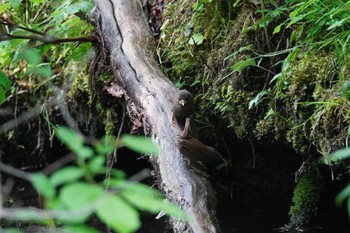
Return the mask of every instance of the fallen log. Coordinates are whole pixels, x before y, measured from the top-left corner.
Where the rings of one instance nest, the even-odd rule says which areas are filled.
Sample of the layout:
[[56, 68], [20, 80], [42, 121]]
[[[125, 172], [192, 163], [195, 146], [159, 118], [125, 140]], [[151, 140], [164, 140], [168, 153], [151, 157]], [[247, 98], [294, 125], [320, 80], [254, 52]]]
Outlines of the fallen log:
[[216, 201], [215, 193], [206, 176], [192, 168], [177, 147], [176, 139], [182, 130], [177, 124], [172, 124], [172, 107], [175, 101], [174, 97], [178, 90], [161, 71], [154, 57], [155, 48], [153, 38], [139, 0], [95, 0], [96, 8], [95, 18], [97, 25], [97, 31], [101, 39], [100, 44], [106, 55], [105, 59], [109, 60], [115, 79], [111, 86], [106, 87], [109, 94], [117, 98], [125, 97], [128, 112], [135, 125], [143, 128], [145, 135], [151, 136], [160, 148], [160, 154], [153, 162], [157, 168], [160, 184], [160, 188], [168, 199], [178, 204], [192, 220], [188, 223], [173, 218], [171, 222], [174, 232], [214, 233], [220, 231], [215, 213]]

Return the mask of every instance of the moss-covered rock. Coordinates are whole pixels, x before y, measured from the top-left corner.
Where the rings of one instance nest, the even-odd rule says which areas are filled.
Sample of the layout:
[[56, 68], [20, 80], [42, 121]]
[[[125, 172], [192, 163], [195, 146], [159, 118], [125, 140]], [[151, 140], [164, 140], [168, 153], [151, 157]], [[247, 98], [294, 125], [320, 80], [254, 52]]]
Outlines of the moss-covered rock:
[[305, 226], [310, 223], [311, 220], [317, 213], [322, 189], [322, 185], [321, 180], [317, 173], [317, 171], [314, 167], [302, 175], [296, 186], [294, 190], [294, 194], [292, 200], [293, 204], [292, 205], [289, 213], [290, 217], [290, 221], [283, 229], [286, 231], [297, 230], [301, 230]]

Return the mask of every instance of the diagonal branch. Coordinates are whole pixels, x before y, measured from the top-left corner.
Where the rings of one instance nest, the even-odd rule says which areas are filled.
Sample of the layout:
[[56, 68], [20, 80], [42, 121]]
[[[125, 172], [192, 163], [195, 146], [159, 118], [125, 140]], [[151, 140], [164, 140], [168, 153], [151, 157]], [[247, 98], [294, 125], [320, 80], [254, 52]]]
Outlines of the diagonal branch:
[[[220, 231], [215, 214], [216, 200], [214, 191], [206, 176], [203, 176], [201, 172], [196, 172], [181, 154], [176, 144], [176, 138], [183, 130], [176, 124], [171, 124], [172, 107], [177, 89], [161, 71], [154, 57], [155, 46], [154, 41], [139, 0], [95, 0], [96, 7], [95, 20], [98, 24], [97, 30], [102, 40], [104, 47], [99, 49], [107, 52], [116, 81], [110, 86], [104, 88], [112, 95], [120, 92], [126, 101], [128, 113], [134, 121], [135, 127], [142, 129], [146, 135], [150, 135], [158, 144], [160, 148], [160, 155], [153, 161], [160, 180], [160, 188], [170, 200], [176, 202], [185, 211], [192, 221], [186, 223], [176, 219], [172, 219], [173, 228], [175, 232], [214, 233]], [[120, 98], [120, 93], [114, 98]], [[139, 126], [141, 121], [144, 126]]]

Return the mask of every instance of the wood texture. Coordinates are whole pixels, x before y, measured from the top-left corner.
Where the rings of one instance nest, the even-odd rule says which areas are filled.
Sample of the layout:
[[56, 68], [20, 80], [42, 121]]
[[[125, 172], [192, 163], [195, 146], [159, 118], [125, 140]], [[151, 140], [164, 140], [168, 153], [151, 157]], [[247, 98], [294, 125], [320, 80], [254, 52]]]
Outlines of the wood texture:
[[127, 102], [127, 109], [136, 127], [143, 127], [145, 134], [152, 137], [160, 147], [160, 153], [155, 161], [160, 179], [160, 187], [168, 199], [178, 204], [187, 213], [191, 220], [189, 224], [177, 219], [171, 219], [174, 232], [214, 233], [220, 232], [215, 213], [216, 200], [214, 191], [208, 179], [195, 171], [188, 165], [176, 146], [176, 136], [181, 133], [181, 129], [176, 125], [171, 124], [172, 106], [177, 89], [165, 76], [159, 68], [154, 58], [155, 47], [152, 35], [139, 0], [95, 0], [97, 29], [102, 39], [101, 44], [108, 54], [115, 77], [115, 83], [108, 88], [108, 92], [115, 97], [124, 97]]

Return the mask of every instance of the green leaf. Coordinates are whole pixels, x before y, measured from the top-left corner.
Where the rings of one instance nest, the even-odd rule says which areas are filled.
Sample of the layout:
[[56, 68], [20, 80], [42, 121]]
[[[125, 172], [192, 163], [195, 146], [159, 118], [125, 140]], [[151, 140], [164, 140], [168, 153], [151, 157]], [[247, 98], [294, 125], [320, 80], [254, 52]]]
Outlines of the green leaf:
[[5, 90], [9, 88], [10, 88], [11, 84], [11, 82], [4, 72], [0, 71], [0, 86], [4, 87]]
[[281, 27], [283, 24], [284, 23], [280, 24], [274, 28], [273, 33], [274, 34], [276, 34], [280, 32], [281, 28]]
[[251, 109], [253, 107], [258, 105], [258, 104], [265, 95], [269, 93], [265, 90], [264, 90], [260, 92], [249, 102], [248, 110], [249, 109]]
[[84, 159], [89, 158], [93, 155], [93, 151], [90, 147], [84, 146], [84, 140], [82, 136], [70, 129], [66, 127], [60, 127], [56, 128], [56, 133], [58, 138], [73, 152], [80, 157]]
[[101, 139], [95, 144], [95, 148], [98, 154], [102, 154], [104, 155], [113, 152], [115, 148], [115, 138], [110, 136], [107, 136]]
[[97, 205], [98, 199], [103, 197], [105, 191], [99, 186], [81, 182], [78, 182], [63, 186], [58, 198], [56, 205], [61, 209], [72, 211], [68, 216], [67, 214], [59, 216], [58, 220], [67, 223], [81, 224], [87, 220], [95, 210]]
[[335, 21], [334, 23], [327, 28], [327, 30], [330, 30], [334, 28], [342, 26], [344, 22], [348, 20], [350, 18], [348, 17], [346, 18], [344, 18], [340, 20]]
[[96, 156], [89, 160], [88, 164], [88, 168], [91, 173], [96, 174], [100, 173], [104, 173], [106, 169], [105, 168], [105, 157], [101, 156]]
[[38, 5], [43, 3], [47, 1], [48, 0], [28, 0], [35, 5]]
[[118, 180], [119, 183], [120, 181], [121, 180], [125, 180], [127, 176], [125, 172], [121, 170], [117, 169], [111, 169], [111, 173], [114, 178]]
[[84, 141], [83, 137], [72, 130], [66, 127], [61, 126], [61, 127], [56, 128], [56, 132], [57, 136], [62, 142], [68, 146], [74, 147], [78, 144], [80, 148], [83, 145]]
[[10, 3], [12, 8], [16, 10], [18, 9], [21, 4], [22, 0], [9, 0]]
[[159, 213], [160, 211], [164, 211], [169, 215], [179, 217], [185, 220], [186, 216], [184, 212], [177, 206], [165, 200], [159, 191], [155, 190], [148, 186], [142, 184], [126, 182], [122, 182], [124, 183], [120, 183], [119, 187], [122, 191], [120, 195], [136, 207], [141, 210], [147, 211], [153, 213]]
[[92, 46], [88, 43], [83, 43], [78, 46], [78, 47], [71, 51], [71, 53], [67, 56], [66, 60], [81, 61], [83, 61], [87, 59], [87, 56], [91, 55], [93, 52]]
[[37, 64], [41, 63], [42, 57], [41, 53], [39, 49], [32, 48], [28, 48], [30, 49], [26, 49], [23, 53], [23, 56], [28, 63], [32, 65], [39, 65]]
[[194, 34], [193, 34], [189, 40], [189, 42], [187, 42], [191, 45], [195, 45], [194, 44], [198, 45], [202, 44], [204, 40], [204, 36], [200, 33], [196, 33]]
[[124, 146], [125, 146], [134, 151], [138, 153], [154, 154], [158, 154], [159, 153], [158, 146], [149, 138], [144, 137], [140, 136], [130, 135], [123, 135], [120, 139], [121, 145]]
[[347, 185], [336, 197], [336, 204], [339, 205], [346, 199], [348, 199], [346, 198], [350, 199], [350, 185]]
[[0, 4], [0, 14], [7, 10], [10, 6], [10, 3], [4, 3]]
[[72, 226], [67, 226], [63, 227], [63, 232], [66, 233], [100, 233], [100, 232], [90, 227], [83, 225], [70, 225]]
[[102, 204], [98, 206], [96, 214], [100, 220], [111, 227], [114, 231], [122, 233], [128, 233], [135, 232], [141, 225], [138, 212], [119, 197], [114, 195], [108, 195], [104, 198]]
[[83, 169], [73, 166], [70, 166], [62, 168], [61, 169], [57, 171], [50, 177], [50, 181], [52, 185], [57, 186], [62, 184], [67, 183], [78, 180], [79, 178], [83, 177], [84, 173]]
[[58, 198], [65, 204], [67, 208], [71, 210], [74, 209], [81, 209], [85, 207], [85, 208], [92, 205], [96, 200], [104, 195], [104, 191], [102, 187], [86, 183], [80, 182], [79, 182], [63, 186]]
[[232, 71], [240, 71], [244, 69], [249, 66], [254, 66], [256, 65], [255, 60], [256, 59], [251, 58], [247, 58], [247, 59], [236, 63], [231, 67]]
[[69, 5], [65, 10], [65, 12], [69, 14], [74, 14], [80, 11], [86, 13], [90, 13], [90, 12], [94, 6], [92, 3], [88, 2], [79, 2]]
[[4, 89], [0, 86], [0, 104], [4, 102], [3, 101], [5, 100], [5, 93]]
[[350, 158], [350, 148], [342, 148], [344, 149], [340, 149], [330, 154], [328, 158], [326, 159], [330, 159], [332, 161], [337, 161], [342, 160], [348, 158]]
[[42, 64], [38, 66], [30, 67], [28, 68], [26, 73], [31, 74], [37, 75], [42, 77], [44, 78], [48, 78], [52, 76], [53, 74], [50, 66], [46, 64]]
[[49, 199], [52, 199], [55, 195], [55, 188], [51, 183], [49, 179], [44, 175], [40, 173], [35, 173], [31, 175], [31, 181], [33, 185], [37, 190], [40, 193], [45, 197]]

